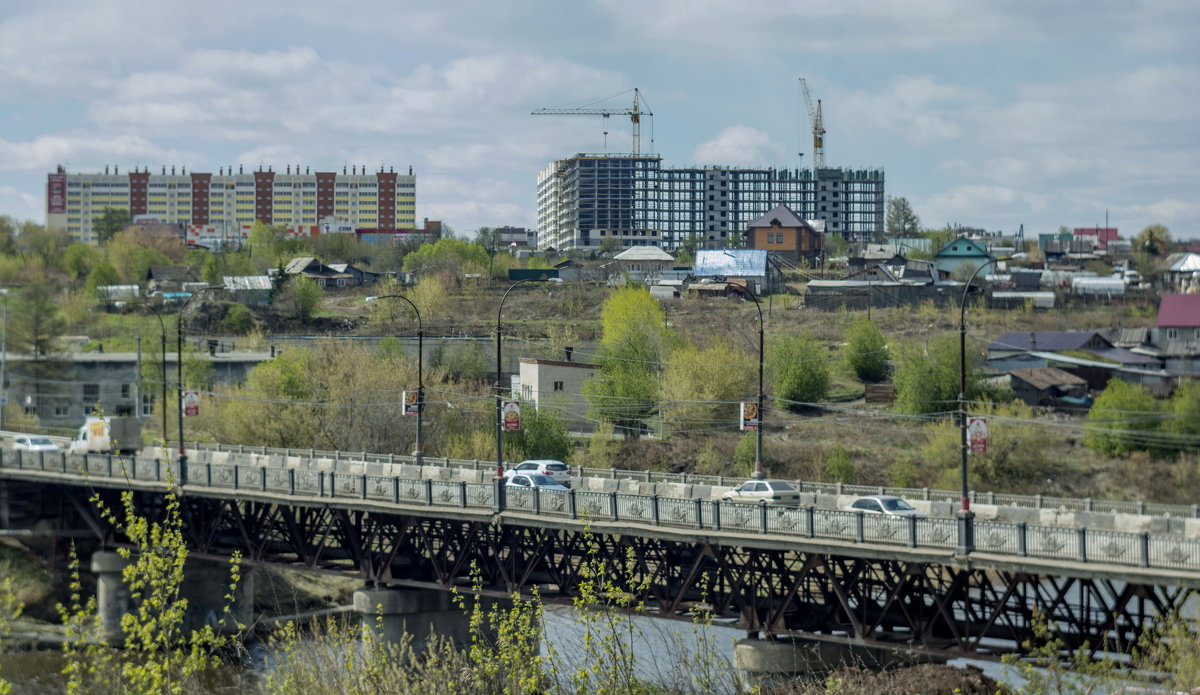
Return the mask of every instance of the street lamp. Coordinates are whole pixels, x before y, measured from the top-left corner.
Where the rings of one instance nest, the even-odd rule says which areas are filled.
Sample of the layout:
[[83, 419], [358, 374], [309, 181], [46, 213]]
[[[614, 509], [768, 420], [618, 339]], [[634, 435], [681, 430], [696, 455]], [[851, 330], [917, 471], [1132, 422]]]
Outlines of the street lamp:
[[400, 299], [409, 304], [416, 316], [418, 324], [418, 383], [417, 406], [417, 419], [415, 449], [413, 452], [417, 465], [421, 465], [423, 460], [422, 432], [423, 428], [423, 415], [425, 396], [423, 381], [423, 325], [420, 313], [416, 305], [406, 297], [398, 294], [377, 296], [374, 300], [389, 299]]
[[960, 346], [960, 384], [958, 416], [960, 433], [961, 508], [958, 513], [959, 521], [959, 546], [957, 550], [961, 555], [973, 551], [973, 522], [974, 514], [970, 511], [968, 473], [968, 451], [966, 400], [966, 361], [965, 341], [966, 335], [965, 312], [965, 304], [973, 282], [982, 269], [997, 262], [993, 259], [985, 262], [976, 268], [967, 281], [960, 300], [960, 323], [959, 328]]
[[[143, 305], [153, 311], [157, 318], [160, 324], [161, 334], [161, 399], [162, 421], [162, 435], [164, 443], [169, 440], [167, 428], [167, 377], [166, 354], [166, 345], [167, 341], [165, 323], [161, 314], [157, 308], [148, 303]], [[139, 410], [141, 406], [139, 402], [138, 406]], [[180, 436], [182, 441], [182, 429]]]
[[[745, 288], [754, 302], [758, 313], [758, 374], [757, 415], [758, 423], [756, 431], [756, 450], [754, 471], [752, 475], [753, 479], [763, 479], [765, 475], [762, 460], [762, 449], [764, 418], [764, 326], [761, 306], [755, 292], [751, 290], [748, 281]], [[731, 254], [723, 252], [725, 256], [735, 257]]]
[[511, 291], [517, 286], [523, 283], [536, 281], [531, 278], [515, 281], [506, 291], [502, 297], [497, 314], [496, 333], [496, 368], [495, 391], [495, 428], [496, 450], [496, 478], [504, 478], [502, 435], [502, 402], [501, 375], [502, 371], [501, 364], [502, 331], [501, 322], [504, 303]]
[[0, 430], [4, 429], [4, 411], [7, 406], [6, 363], [7, 357], [7, 313], [9, 290], [8, 288], [0, 288], [0, 293], [3, 297], [3, 315], [2, 332], [0, 332], [0, 392], [5, 396], [0, 402]]
[[221, 289], [221, 286], [208, 286], [195, 290], [181, 306], [177, 318], [177, 399], [179, 444], [178, 463], [180, 482], [180, 486], [187, 482], [187, 457], [185, 443], [183, 392], [184, 385], [182, 364], [183, 332], [182, 322], [183, 316], [190, 301], [203, 292], [215, 289]]

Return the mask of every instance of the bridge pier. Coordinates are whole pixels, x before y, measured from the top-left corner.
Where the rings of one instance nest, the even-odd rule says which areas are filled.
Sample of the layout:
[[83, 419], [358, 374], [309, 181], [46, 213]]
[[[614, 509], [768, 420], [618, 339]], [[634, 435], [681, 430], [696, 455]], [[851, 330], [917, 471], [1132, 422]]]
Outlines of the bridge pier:
[[736, 641], [734, 649], [734, 667], [746, 673], [752, 683], [767, 686], [778, 686], [795, 677], [819, 677], [845, 666], [858, 666], [870, 669], [879, 669], [935, 661], [934, 657], [905, 650], [798, 639], [769, 640], [751, 638]]
[[[186, 598], [188, 603], [184, 624], [185, 629], [198, 629], [207, 624], [226, 635], [240, 632], [238, 625], [248, 626], [253, 622], [254, 568], [242, 565], [239, 581], [230, 601], [230, 565], [229, 561], [189, 558], [184, 569], [184, 579], [181, 585], [181, 596]], [[229, 616], [223, 620], [222, 615], [227, 604], [230, 609]]]
[[97, 575], [96, 599], [97, 603], [97, 615], [105, 638], [111, 641], [119, 640], [122, 636], [121, 621], [123, 616], [131, 606], [131, 598], [129, 589], [123, 579], [123, 570], [129, 562], [115, 551], [100, 550], [91, 555], [91, 571]]
[[[410, 645], [414, 654], [420, 654], [435, 635], [452, 641], [459, 646], [471, 644], [469, 617], [466, 611], [455, 604], [450, 592], [429, 589], [389, 588], [361, 588], [353, 593], [353, 606], [361, 618], [364, 635], [369, 634], [372, 638], [393, 644], [400, 644], [407, 634], [411, 639]], [[471, 598], [467, 599], [467, 610], [471, 605]]]

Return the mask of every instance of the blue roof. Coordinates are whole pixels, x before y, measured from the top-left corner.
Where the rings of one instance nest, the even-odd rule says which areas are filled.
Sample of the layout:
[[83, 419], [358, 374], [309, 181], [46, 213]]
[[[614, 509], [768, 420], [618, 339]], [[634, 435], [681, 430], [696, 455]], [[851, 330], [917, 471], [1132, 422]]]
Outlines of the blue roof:
[[767, 249], [732, 249], [730, 250], [698, 250], [696, 254], [693, 275], [697, 277], [715, 276], [736, 277], [757, 277], [766, 276]]

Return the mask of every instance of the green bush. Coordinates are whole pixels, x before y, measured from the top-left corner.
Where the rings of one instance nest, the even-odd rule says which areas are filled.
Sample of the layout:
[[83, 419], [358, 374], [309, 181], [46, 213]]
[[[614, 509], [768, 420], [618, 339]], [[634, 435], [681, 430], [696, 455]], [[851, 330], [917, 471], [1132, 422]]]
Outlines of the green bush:
[[221, 323], [222, 328], [227, 332], [234, 335], [243, 335], [249, 332], [253, 326], [253, 317], [248, 308], [241, 304], [230, 305]]
[[864, 382], [876, 383], [886, 379], [890, 370], [888, 362], [888, 350], [882, 334], [870, 319], [863, 317], [853, 322], [846, 335], [845, 361], [854, 372], [858, 379]]
[[825, 398], [830, 380], [826, 350], [813, 337], [794, 334], [777, 337], [768, 344], [767, 359], [771, 371], [775, 397], [781, 407], [796, 410], [818, 402]]
[[826, 479], [831, 482], [851, 483], [855, 482], [855, 468], [848, 451], [842, 445], [836, 445], [826, 457], [824, 466]]

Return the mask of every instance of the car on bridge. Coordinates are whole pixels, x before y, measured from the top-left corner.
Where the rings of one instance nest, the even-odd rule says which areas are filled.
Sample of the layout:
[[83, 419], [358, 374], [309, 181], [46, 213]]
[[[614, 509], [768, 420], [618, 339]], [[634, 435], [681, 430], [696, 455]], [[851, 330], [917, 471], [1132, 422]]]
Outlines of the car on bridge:
[[519, 474], [529, 474], [534, 473], [547, 476], [564, 486], [570, 487], [571, 479], [569, 467], [561, 461], [546, 459], [525, 460], [505, 471], [505, 477], [510, 477]]
[[60, 447], [46, 436], [36, 435], [19, 435], [14, 438], [12, 449], [20, 451], [41, 452], [57, 453], [61, 451]]
[[738, 487], [723, 494], [721, 500], [738, 503], [758, 503], [763, 500], [769, 505], [779, 505], [798, 506], [800, 502], [800, 493], [793, 485], [785, 481], [773, 480], [750, 480]]
[[893, 516], [925, 518], [925, 514], [915, 509], [904, 498], [888, 495], [873, 495], [858, 498], [842, 509], [852, 511]]
[[508, 477], [506, 484], [507, 487], [517, 487], [529, 489], [536, 488], [540, 490], [550, 490], [562, 492], [568, 492], [570, 489], [548, 476], [536, 473], [530, 473], [528, 474], [516, 474]]

